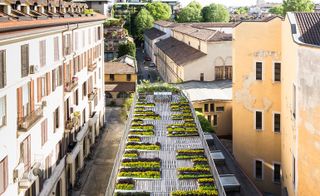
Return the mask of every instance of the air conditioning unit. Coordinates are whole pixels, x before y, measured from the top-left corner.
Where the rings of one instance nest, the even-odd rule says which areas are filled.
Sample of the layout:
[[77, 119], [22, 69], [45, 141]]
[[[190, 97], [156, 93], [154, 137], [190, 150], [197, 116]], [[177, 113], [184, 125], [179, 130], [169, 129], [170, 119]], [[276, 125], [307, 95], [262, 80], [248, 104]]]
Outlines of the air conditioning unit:
[[19, 163], [18, 165], [14, 170], [14, 175], [13, 173], [14, 180], [15, 182], [21, 179], [22, 179], [24, 172], [24, 163]]
[[42, 164], [40, 162], [36, 162], [38, 163], [35, 163], [31, 170], [29, 171], [28, 178], [30, 181], [33, 181], [37, 179], [37, 177], [38, 177], [42, 176], [43, 172]]
[[30, 65], [29, 69], [29, 73], [32, 74], [34, 74], [38, 72], [39, 71], [39, 67], [35, 65]]

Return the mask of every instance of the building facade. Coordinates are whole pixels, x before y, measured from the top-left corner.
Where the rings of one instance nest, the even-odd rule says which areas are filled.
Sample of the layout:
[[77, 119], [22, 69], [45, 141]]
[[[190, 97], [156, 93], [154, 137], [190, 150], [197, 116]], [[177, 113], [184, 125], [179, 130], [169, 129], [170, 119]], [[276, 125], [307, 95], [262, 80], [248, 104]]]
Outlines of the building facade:
[[281, 111], [281, 23], [281, 19], [277, 17], [273, 17], [263, 21], [244, 22], [240, 23], [234, 30], [233, 37], [233, 111], [233, 154], [243, 170], [257, 186], [261, 190], [266, 194], [280, 195], [281, 189], [281, 136], [282, 136], [280, 124], [282, 112]]
[[105, 70], [104, 74], [105, 86], [105, 100], [107, 105], [122, 105], [126, 99], [130, 97], [131, 93], [135, 93], [138, 78], [137, 75], [138, 70], [136, 61], [134, 57], [127, 55], [125, 55], [111, 62], [105, 63]]
[[188, 25], [180, 25], [172, 29], [172, 33], [171, 37], [162, 40], [156, 43], [156, 63], [159, 73], [166, 82], [175, 82], [196, 80], [201, 81], [210, 81], [217, 80], [232, 79], [232, 36], [223, 32], [199, 28], [192, 27]]
[[162, 31], [156, 28], [152, 28], [147, 30], [144, 32], [144, 50], [146, 54], [150, 57], [152, 62], [155, 63], [156, 61], [156, 55], [155, 50], [156, 52], [156, 47], [155, 43], [156, 43], [162, 39], [164, 39], [169, 37], [171, 36]]
[[318, 65], [320, 52], [320, 36], [319, 29], [320, 13], [288, 13], [282, 26], [282, 50], [283, 74], [281, 98], [282, 104], [281, 111], [283, 115], [281, 119], [282, 135], [282, 177], [283, 195], [319, 195], [320, 191], [318, 187], [320, 180], [319, 176], [320, 170], [320, 161], [319, 157], [320, 151], [320, 137], [319, 110], [320, 106], [319, 93], [319, 77], [320, 69]]
[[[103, 74], [103, 28], [102, 23], [105, 17], [101, 15], [81, 15], [86, 7], [81, 4], [66, 3], [66, 7], [55, 3], [49, 6], [44, 3], [30, 6], [28, 1], [19, 4], [0, 3], [1, 9], [5, 14], [0, 16], [0, 107], [1, 115], [0, 138], [0, 195], [6, 196], [23, 195], [67, 195], [69, 190], [75, 186], [77, 174], [85, 164], [84, 159], [90, 152], [90, 146], [95, 143], [95, 139], [104, 123]], [[38, 20], [39, 16], [43, 20]]]

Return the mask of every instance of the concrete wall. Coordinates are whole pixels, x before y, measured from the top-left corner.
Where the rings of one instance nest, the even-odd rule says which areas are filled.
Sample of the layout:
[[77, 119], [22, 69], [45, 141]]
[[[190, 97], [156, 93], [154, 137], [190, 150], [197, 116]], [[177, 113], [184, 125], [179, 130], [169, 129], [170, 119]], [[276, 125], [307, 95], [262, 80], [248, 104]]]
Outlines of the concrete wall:
[[[273, 182], [273, 163], [280, 163], [281, 159], [281, 134], [273, 132], [273, 114], [281, 111], [281, 83], [273, 82], [273, 63], [281, 61], [281, 20], [277, 18], [269, 22], [243, 22], [234, 29], [233, 54], [233, 127], [233, 152], [236, 159], [245, 172], [263, 192], [280, 195], [281, 185]], [[262, 180], [255, 178], [255, 160], [263, 160], [263, 175]], [[262, 130], [255, 130], [255, 111], [263, 111], [263, 126]], [[263, 63], [263, 81], [256, 81], [255, 64], [258, 61]]]
[[[204, 102], [193, 102], [193, 107], [197, 110], [202, 108], [202, 112], [208, 120], [208, 115], [210, 115], [212, 120], [211, 121], [211, 125], [212, 125], [217, 136], [231, 136], [232, 134], [232, 102], [230, 101], [208, 101]], [[217, 117], [217, 126], [214, 126], [214, 118], [215, 114]], [[217, 107], [224, 107], [224, 111], [220, 111], [222, 112], [216, 110]], [[214, 109], [212, 112], [210, 109], [210, 104], [214, 104]], [[205, 112], [205, 104], [208, 104], [208, 112]]]

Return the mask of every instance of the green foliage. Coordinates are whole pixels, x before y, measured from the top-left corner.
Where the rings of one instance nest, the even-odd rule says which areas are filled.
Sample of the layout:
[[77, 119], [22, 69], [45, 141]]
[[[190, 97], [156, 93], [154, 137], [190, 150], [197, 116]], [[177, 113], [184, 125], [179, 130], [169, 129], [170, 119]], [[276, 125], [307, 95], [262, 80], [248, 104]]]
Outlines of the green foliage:
[[135, 187], [134, 184], [123, 184], [117, 183], [116, 185], [116, 189], [121, 190], [134, 190]]
[[121, 111], [121, 119], [126, 120], [130, 110], [131, 106], [133, 102], [133, 95], [131, 95], [130, 98], [127, 98], [124, 103]]
[[190, 191], [175, 191], [171, 193], [171, 196], [192, 196], [190, 195], [195, 196], [216, 196], [218, 195], [218, 191], [216, 190], [192, 190]]
[[141, 150], [160, 150], [161, 146], [160, 148], [160, 143], [153, 144], [149, 143], [141, 143], [131, 142], [127, 144], [126, 149]]
[[140, 136], [153, 136], [154, 135], [154, 131], [150, 130], [149, 131], [137, 130], [131, 130], [129, 133], [129, 135]]
[[84, 14], [88, 14], [88, 15], [96, 13], [92, 10], [94, 9], [85, 9], [84, 12]]
[[143, 40], [143, 37], [144, 31], [152, 27], [154, 22], [154, 19], [150, 13], [147, 9], [141, 9], [137, 16], [136, 15], [135, 24], [136, 24], [137, 32], [138, 39]]
[[235, 10], [235, 14], [239, 14], [243, 15], [248, 14], [249, 8], [247, 7], [240, 7]]
[[201, 13], [201, 4], [195, 1], [192, 1], [184, 8], [179, 12], [177, 16], [177, 20], [179, 23], [192, 22], [200, 22], [202, 20]]
[[123, 43], [119, 44], [118, 55], [120, 57], [125, 55], [129, 55], [135, 57], [136, 57], [136, 47], [135, 43], [134, 43], [130, 41], [125, 42], [127, 43]]
[[116, 191], [115, 196], [150, 196], [151, 194], [147, 192], [117, 192]]
[[314, 10], [314, 6], [315, 6], [312, 0], [284, 0], [283, 3], [283, 8], [284, 14], [288, 12], [313, 12]]
[[171, 9], [169, 5], [167, 3], [163, 3], [159, 1], [155, 1], [157, 2], [148, 3], [146, 6], [146, 8], [150, 13], [154, 19], [155, 20], [166, 20], [170, 19], [171, 15]]
[[228, 11], [224, 5], [218, 4], [213, 4], [215, 3], [211, 4], [210, 5], [203, 8], [201, 13], [204, 22], [229, 22], [230, 18], [229, 12]]
[[144, 80], [140, 84], [137, 89], [138, 93], [145, 93], [162, 92], [166, 92], [179, 93], [180, 91], [180, 90], [171, 84], [165, 83], [160, 83], [162, 82], [156, 83], [150, 83], [150, 81]]
[[126, 150], [123, 157], [126, 158], [138, 158], [139, 156], [139, 152], [136, 150], [128, 150], [127, 152]]
[[200, 123], [201, 127], [204, 132], [214, 132], [214, 130], [212, 126], [211, 125], [211, 124], [205, 117], [202, 113], [197, 112], [197, 116]]
[[142, 172], [136, 171], [132, 171], [134, 172], [119, 172], [119, 175], [118, 176], [122, 177], [126, 177], [143, 178], [160, 178], [161, 174], [160, 175], [160, 171], [140, 171]]
[[109, 27], [122, 26], [123, 22], [124, 23], [123, 19], [109, 18], [111, 19], [106, 20], [104, 24], [105, 27]]
[[269, 13], [281, 16], [285, 15], [284, 14], [284, 10], [283, 5], [281, 5], [279, 6], [273, 7], [269, 9]]
[[149, 162], [139, 161], [135, 161], [137, 162], [132, 162], [122, 163], [122, 166], [126, 167], [137, 168], [160, 168], [160, 162]]

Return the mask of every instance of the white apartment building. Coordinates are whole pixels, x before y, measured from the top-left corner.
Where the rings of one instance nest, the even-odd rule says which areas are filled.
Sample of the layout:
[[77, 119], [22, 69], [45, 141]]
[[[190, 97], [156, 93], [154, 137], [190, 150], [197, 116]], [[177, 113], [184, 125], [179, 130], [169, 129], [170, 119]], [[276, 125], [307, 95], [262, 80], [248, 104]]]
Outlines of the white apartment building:
[[[99, 14], [93, 15], [83, 15], [84, 5], [67, 3], [67, 7], [61, 7], [53, 2], [49, 5], [39, 4], [28, 7], [27, 2], [12, 5], [7, 2], [0, 1], [0, 8], [0, 195], [5, 196], [28, 195], [37, 195], [46, 196], [51, 195], [62, 196], [67, 195], [69, 189], [75, 185], [77, 173], [84, 165], [84, 159], [90, 152], [90, 146], [95, 143], [95, 139], [104, 123], [104, 85], [103, 76], [104, 70], [103, 49], [103, 21], [105, 17]], [[41, 16], [41, 20], [37, 19]]]

